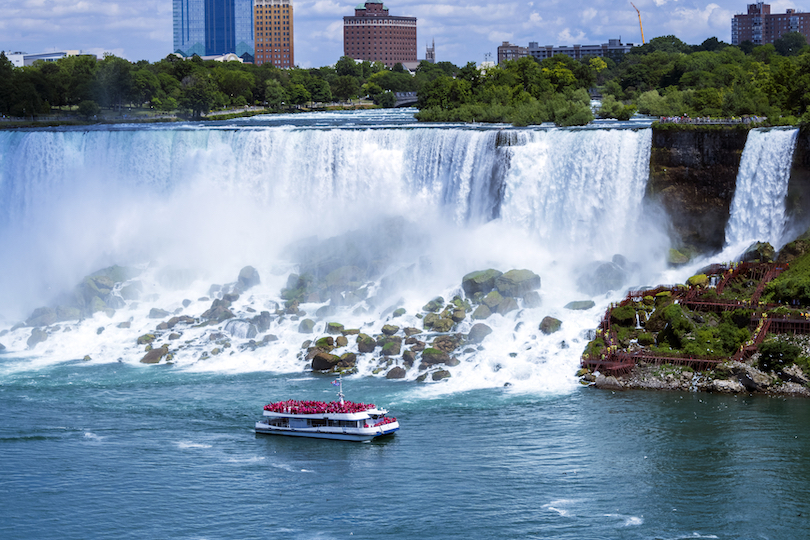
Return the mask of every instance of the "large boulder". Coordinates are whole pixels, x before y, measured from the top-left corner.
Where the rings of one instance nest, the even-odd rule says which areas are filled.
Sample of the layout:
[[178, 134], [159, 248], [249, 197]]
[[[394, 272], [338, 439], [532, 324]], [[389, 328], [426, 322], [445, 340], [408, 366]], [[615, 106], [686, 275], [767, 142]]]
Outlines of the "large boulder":
[[516, 299], [513, 297], [504, 297], [497, 307], [497, 313], [504, 315], [512, 311], [515, 311], [519, 309]]
[[366, 334], [361, 333], [357, 335], [357, 340], [358, 351], [361, 353], [369, 353], [373, 352], [377, 345], [376, 340]]
[[539, 308], [542, 304], [540, 294], [536, 291], [529, 291], [523, 295], [523, 304], [525, 308]]
[[433, 372], [431, 376], [433, 381], [437, 381], [452, 377], [449, 371], [445, 370], [439, 370], [435, 372]]
[[315, 322], [310, 319], [304, 319], [299, 323], [298, 332], [301, 333], [312, 333], [314, 329]]
[[539, 330], [545, 334], [549, 335], [556, 332], [560, 330], [562, 322], [560, 320], [550, 316], [544, 317], [539, 326]]
[[398, 356], [401, 352], [402, 338], [398, 336], [385, 336], [378, 341], [378, 345], [380, 345], [382, 349], [382, 356]]
[[238, 283], [240, 290], [244, 291], [256, 285], [260, 284], [260, 278], [256, 269], [251, 266], [246, 266], [241, 269], [238, 278]]
[[524, 269], [520, 270], [514, 270], [510, 270], [495, 279], [495, 288], [502, 295], [506, 297], [519, 297], [530, 291], [535, 291], [541, 287], [541, 277], [529, 270]]
[[495, 280], [503, 274], [500, 271], [493, 269], [472, 272], [464, 276], [462, 280], [462, 287], [467, 297], [471, 297], [477, 293], [487, 294], [495, 288]]
[[471, 328], [468, 334], [467, 338], [469, 342], [476, 343], [481, 343], [488, 335], [492, 333], [492, 329], [488, 325], [481, 323], [475, 323]]
[[49, 307], [40, 307], [33, 311], [29, 318], [26, 321], [26, 326], [31, 326], [35, 327], [48, 326], [57, 322], [58, 320], [58, 316], [55, 310]]
[[163, 358], [167, 356], [169, 351], [167, 346], [163, 346], [158, 348], [155, 348], [149, 351], [141, 358], [140, 362], [147, 364], [156, 364], [160, 362]]
[[445, 352], [438, 349], [432, 348], [426, 348], [422, 353], [421, 359], [423, 364], [432, 365], [442, 363], [446, 363], [450, 358], [449, 354]]
[[491, 311], [486, 305], [482, 304], [477, 306], [472, 315], [472, 319], [477, 320], [482, 320], [486, 319], [492, 315]]
[[27, 341], [27, 345], [29, 349], [33, 349], [38, 344], [47, 340], [48, 336], [47, 332], [39, 327], [35, 327]]
[[389, 370], [386, 374], [386, 379], [403, 379], [406, 375], [406, 370], [402, 367], [396, 366]]
[[457, 334], [455, 335], [447, 335], [437, 336], [432, 343], [432, 347], [439, 350], [449, 353], [455, 350], [461, 345], [463, 338], [461, 334]]
[[764, 263], [773, 261], [775, 256], [775, 251], [771, 244], [766, 242], [755, 242], [746, 249], [740, 257], [741, 262], [762, 262]]
[[581, 301], [574, 301], [570, 302], [564, 306], [565, 309], [574, 310], [587, 310], [593, 308], [596, 304], [591, 300], [585, 300]]
[[231, 319], [225, 324], [224, 331], [233, 337], [241, 339], [253, 339], [257, 336], [259, 332], [256, 326], [248, 320], [236, 319]]
[[624, 388], [622, 384], [616, 377], [612, 376], [606, 376], [601, 374], [596, 377], [595, 386], [598, 388], [608, 390], [623, 390]]
[[340, 357], [324, 352], [317, 352], [312, 359], [312, 371], [332, 371], [340, 361]]
[[610, 291], [620, 290], [624, 285], [627, 278], [626, 271], [616, 263], [612, 262], [601, 262], [592, 267], [577, 279], [577, 283], [579, 290], [585, 293], [593, 296], [602, 295]]

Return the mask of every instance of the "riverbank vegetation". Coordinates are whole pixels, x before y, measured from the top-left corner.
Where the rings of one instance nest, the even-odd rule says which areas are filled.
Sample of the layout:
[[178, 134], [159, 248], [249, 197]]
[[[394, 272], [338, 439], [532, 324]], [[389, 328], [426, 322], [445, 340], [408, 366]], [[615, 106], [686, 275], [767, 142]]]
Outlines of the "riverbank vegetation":
[[[19, 118], [66, 114], [85, 119], [134, 111], [170, 114], [198, 120], [211, 110], [256, 106], [275, 112], [366, 97], [379, 107], [393, 107], [396, 103], [394, 92], [418, 92], [419, 121], [504, 122], [523, 125], [551, 122], [561, 126], [586, 124], [595, 117], [625, 120], [637, 112], [654, 116], [739, 118], [745, 116], [767, 117], [770, 125], [810, 123], [810, 49], [801, 33], [787, 33], [773, 44], [755, 46], [747, 41], [737, 48], [712, 38], [691, 47], [674, 36], [658, 37], [624, 55], [576, 60], [562, 54], [539, 62], [531, 56], [480, 69], [471, 61], [461, 68], [449, 62], [423, 63], [411, 74], [399, 64], [390, 69], [378, 62], [358, 62], [342, 56], [333, 67], [279, 69], [267, 64], [260, 66], [235, 62], [204, 61], [197, 56], [187, 60], [171, 55], [155, 63], [143, 61], [132, 63], [109, 54], [99, 61], [89, 56], [66, 57], [58, 61], [17, 68], [0, 52], [0, 114]], [[594, 112], [590, 104], [592, 95], [601, 97], [601, 104]]]

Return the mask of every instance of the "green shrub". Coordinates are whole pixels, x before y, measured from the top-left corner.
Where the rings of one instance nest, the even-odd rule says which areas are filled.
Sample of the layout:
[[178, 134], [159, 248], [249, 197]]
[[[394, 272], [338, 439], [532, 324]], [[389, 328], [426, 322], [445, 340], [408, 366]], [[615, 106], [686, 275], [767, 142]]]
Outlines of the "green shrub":
[[795, 363], [801, 352], [801, 348], [787, 341], [781, 340], [768, 340], [759, 345], [758, 350], [760, 354], [759, 364], [760, 368], [764, 371], [778, 370], [785, 366]]

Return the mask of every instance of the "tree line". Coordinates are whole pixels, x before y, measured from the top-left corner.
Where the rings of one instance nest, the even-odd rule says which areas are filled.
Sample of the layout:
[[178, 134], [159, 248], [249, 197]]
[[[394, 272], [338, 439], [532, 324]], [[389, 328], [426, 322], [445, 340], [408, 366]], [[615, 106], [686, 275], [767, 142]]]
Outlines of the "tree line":
[[425, 87], [419, 96], [419, 120], [506, 122], [521, 125], [553, 122], [559, 125], [582, 125], [593, 120], [588, 89], [602, 96], [596, 115], [603, 118], [629, 119], [636, 111], [653, 116], [726, 117], [758, 116], [767, 118], [771, 124], [810, 123], [810, 47], [801, 33], [787, 33], [773, 44], [756, 46], [748, 41], [735, 47], [711, 37], [695, 47], [687, 45], [675, 36], [658, 37], [626, 54], [613, 57], [588, 57], [577, 61], [563, 54], [538, 61], [531, 57], [510, 61], [482, 72], [470, 64], [456, 72], [454, 77], [439, 78]]
[[428, 82], [440, 76], [451, 76], [456, 68], [448, 62], [433, 64], [423, 62], [413, 77], [400, 63], [390, 68], [379, 62], [358, 62], [344, 56], [333, 66], [309, 69], [280, 69], [268, 64], [260, 66], [233, 61], [229, 62], [205, 61], [197, 56], [185, 60], [173, 54], [155, 63], [143, 61], [133, 63], [108, 53], [100, 61], [91, 56], [68, 56], [53, 62], [36, 62], [33, 66], [16, 67], [0, 52], [0, 113], [14, 117], [49, 115], [55, 110], [72, 111], [84, 116], [91, 116], [103, 110], [122, 111], [128, 108], [146, 108], [164, 112], [174, 112], [196, 118], [211, 110], [259, 105], [277, 110], [314, 103], [329, 103], [367, 96], [380, 106], [391, 107], [396, 101], [393, 91], [417, 91]]
[[419, 121], [505, 122], [522, 125], [552, 122], [558, 125], [582, 125], [592, 120], [591, 95], [602, 95], [597, 117], [626, 119], [636, 112], [657, 116], [721, 117], [766, 116], [772, 124], [810, 123], [810, 49], [803, 35], [793, 31], [772, 44], [756, 46], [748, 42], [736, 47], [712, 38], [691, 47], [674, 36], [658, 37], [626, 54], [609, 57], [588, 57], [577, 61], [563, 54], [539, 61], [528, 57], [481, 69], [471, 61], [461, 68], [449, 62], [421, 62], [413, 75], [398, 64], [389, 69], [380, 62], [358, 62], [342, 56], [333, 67], [280, 69], [268, 64], [259, 66], [237, 62], [204, 61], [196, 56], [186, 60], [171, 54], [156, 63], [132, 62], [109, 54], [99, 61], [89, 56], [74, 56], [17, 68], [0, 52], [0, 113], [8, 116], [47, 115], [55, 109], [92, 117], [102, 109], [121, 111], [128, 107], [145, 108], [198, 118], [210, 110], [258, 105], [279, 111], [298, 106], [367, 97], [382, 108], [395, 105], [394, 92], [418, 91]]

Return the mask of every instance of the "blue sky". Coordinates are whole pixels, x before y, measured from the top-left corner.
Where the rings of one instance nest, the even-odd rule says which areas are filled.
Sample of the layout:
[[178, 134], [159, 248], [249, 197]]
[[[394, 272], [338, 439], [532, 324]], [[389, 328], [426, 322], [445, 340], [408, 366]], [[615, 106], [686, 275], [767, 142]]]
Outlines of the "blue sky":
[[[628, 0], [521, 0], [497, 2], [490, 0], [426, 1], [422, 0], [385, 0], [391, 14], [418, 17], [418, 56], [423, 59], [426, 44], [435, 39], [438, 60], [462, 65], [469, 61], [482, 62], [487, 52], [495, 56], [497, 45], [506, 40], [523, 46], [534, 40], [543, 45], [597, 44], [619, 36], [624, 42], [641, 43], [638, 18]], [[34, 53], [66, 49], [79, 49], [100, 54], [110, 52], [133, 61], [143, 59], [155, 61], [166, 56], [172, 49], [172, 0], [80, 0], [0, 0], [0, 50]], [[729, 42], [732, 15], [746, 11], [746, 1], [719, 0], [712, 2], [692, 0], [634, 0], [641, 12], [645, 39], [672, 33], [691, 45], [713, 36]], [[295, 24], [295, 59], [298, 66], [307, 67], [333, 64], [342, 54], [342, 16], [352, 14], [356, 2], [337, 0], [294, 0]], [[772, 13], [784, 13], [786, 8], [802, 9], [800, 1], [771, 1]]]

